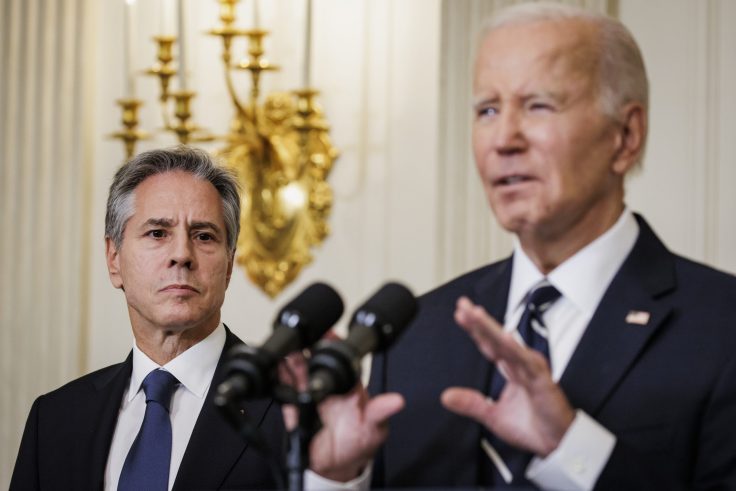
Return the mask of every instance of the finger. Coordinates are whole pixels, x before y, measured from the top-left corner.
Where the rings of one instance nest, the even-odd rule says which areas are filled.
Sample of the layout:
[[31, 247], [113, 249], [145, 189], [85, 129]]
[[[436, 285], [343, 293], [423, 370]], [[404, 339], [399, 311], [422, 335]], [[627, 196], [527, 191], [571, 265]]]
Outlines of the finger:
[[403, 409], [405, 405], [405, 400], [399, 393], [386, 393], [374, 397], [367, 402], [365, 409], [365, 419], [377, 426], [385, 424], [389, 418]]
[[527, 385], [533, 382], [540, 376], [547, 374], [549, 370], [546, 361], [538, 352], [528, 348], [517, 341], [511, 333], [505, 332], [500, 324], [488, 314], [483, 308], [472, 303], [469, 299], [463, 297], [458, 300], [455, 317], [457, 322], [468, 332], [482, 353], [490, 360], [504, 367], [504, 372], [509, 380]]
[[499, 361], [503, 359], [513, 359], [519, 357], [520, 346], [510, 333], [504, 332], [503, 327], [481, 307], [474, 304], [467, 298], [462, 297], [458, 300], [455, 315], [456, 321], [473, 339], [480, 351], [491, 361]]
[[300, 352], [295, 352], [285, 357], [279, 364], [278, 369], [279, 380], [283, 383], [291, 386], [300, 391], [306, 390], [308, 383], [308, 368], [305, 356]]
[[296, 428], [298, 420], [298, 413], [296, 407], [293, 405], [282, 405], [282, 413], [286, 430], [290, 431]]
[[494, 404], [487, 396], [476, 390], [466, 388], [452, 387], [443, 391], [441, 395], [441, 402], [445, 408], [456, 413], [473, 419], [483, 424], [487, 425], [492, 415]]
[[335, 331], [331, 329], [325, 333], [321, 339], [324, 340], [339, 340], [341, 339], [339, 335], [337, 335]]
[[520, 345], [521, 351], [516, 359], [505, 361], [500, 364], [505, 375], [508, 381], [519, 384], [528, 389], [532, 389], [534, 385], [543, 380], [545, 381], [551, 377], [549, 365], [545, 357], [540, 353], [535, 350]]

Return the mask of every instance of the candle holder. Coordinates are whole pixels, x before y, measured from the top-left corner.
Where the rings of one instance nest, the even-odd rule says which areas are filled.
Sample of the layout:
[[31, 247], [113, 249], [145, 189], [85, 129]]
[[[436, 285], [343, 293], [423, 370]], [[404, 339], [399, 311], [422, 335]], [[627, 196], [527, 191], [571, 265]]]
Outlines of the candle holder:
[[251, 75], [251, 104], [257, 103], [259, 92], [260, 76], [262, 72], [273, 71], [279, 71], [280, 67], [271, 63], [263, 57], [264, 52], [263, 45], [263, 40], [270, 32], [258, 29], [244, 31], [244, 35], [248, 38], [248, 53], [249, 57], [242, 60], [233, 67], [237, 69], [250, 71]]
[[118, 99], [116, 102], [121, 108], [122, 113], [121, 122], [123, 126], [122, 130], [111, 134], [110, 138], [120, 139], [124, 144], [126, 155], [126, 160], [132, 158], [135, 154], [135, 148], [137, 141], [150, 138], [149, 134], [136, 128], [139, 122], [138, 117], [138, 110], [144, 101], [133, 98]]
[[[172, 64], [174, 60], [173, 47], [177, 40], [175, 36], [162, 35], [152, 37], [157, 45], [157, 60], [151, 67], [144, 71], [145, 75], [158, 77], [160, 89], [159, 100], [160, 109], [165, 130], [175, 133], [180, 143], [185, 144], [196, 142], [208, 142], [214, 140], [214, 137], [202, 128], [196, 125], [192, 119], [191, 100], [196, 96], [196, 92], [185, 90], [172, 91], [170, 87], [172, 77], [180, 73], [180, 69], [175, 69]], [[174, 101], [173, 108], [174, 119], [170, 116], [169, 100]]]
[[182, 144], [187, 144], [197, 142], [206, 142], [213, 141], [215, 137], [196, 125], [191, 119], [191, 101], [196, 96], [196, 92], [187, 90], [173, 91], [168, 95], [174, 99], [174, 114], [176, 118], [176, 122], [168, 126], [167, 129], [175, 133]]
[[160, 95], [159, 99], [163, 104], [167, 101], [169, 93], [170, 79], [178, 73], [171, 64], [173, 60], [173, 45], [176, 40], [176, 36], [165, 36], [154, 36], [153, 39], [158, 45], [157, 54], [157, 62], [143, 73], [158, 77], [160, 82]]
[[222, 25], [207, 31], [207, 34], [220, 37], [222, 39], [224, 48], [222, 58], [226, 68], [229, 66], [231, 59], [230, 52], [232, 44], [232, 40], [236, 37], [245, 35], [246, 30], [239, 29], [234, 26], [235, 20], [235, 10], [236, 2], [225, 0], [220, 0], [220, 18]]

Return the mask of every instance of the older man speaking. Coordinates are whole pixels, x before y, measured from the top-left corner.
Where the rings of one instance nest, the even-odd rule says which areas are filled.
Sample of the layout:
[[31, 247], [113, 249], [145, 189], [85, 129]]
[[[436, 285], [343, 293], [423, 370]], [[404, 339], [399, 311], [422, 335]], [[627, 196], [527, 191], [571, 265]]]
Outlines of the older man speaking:
[[491, 21], [481, 38], [475, 63], [473, 148], [480, 178], [497, 221], [518, 238], [512, 257], [460, 277], [423, 296], [420, 315], [390, 354], [373, 360], [372, 391], [396, 390], [406, 397], [406, 409], [393, 419], [389, 439], [375, 464], [375, 484], [390, 486], [530, 486], [552, 489], [736, 489], [736, 351], [736, 279], [670, 253], [643, 218], [626, 208], [625, 178], [640, 163], [647, 136], [648, 86], [643, 60], [634, 39], [619, 21], [569, 7], [534, 3], [510, 8]]

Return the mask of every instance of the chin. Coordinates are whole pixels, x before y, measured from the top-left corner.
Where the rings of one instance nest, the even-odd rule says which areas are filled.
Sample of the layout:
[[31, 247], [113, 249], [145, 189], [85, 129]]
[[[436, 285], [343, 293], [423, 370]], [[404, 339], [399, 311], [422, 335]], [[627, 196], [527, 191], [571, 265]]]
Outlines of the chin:
[[533, 230], [539, 229], [549, 217], [543, 207], [528, 200], [511, 203], [492, 206], [496, 219], [500, 226], [508, 232], [518, 235]]
[[529, 224], [531, 223], [530, 218], [527, 213], [510, 212], [497, 212], [495, 215], [498, 222], [501, 227], [508, 232], [517, 234], [528, 228]]
[[196, 316], [191, 314], [176, 314], [167, 316], [160, 319], [159, 324], [163, 329], [172, 331], [173, 332], [182, 332], [196, 327], [205, 323], [207, 319], [200, 316]]

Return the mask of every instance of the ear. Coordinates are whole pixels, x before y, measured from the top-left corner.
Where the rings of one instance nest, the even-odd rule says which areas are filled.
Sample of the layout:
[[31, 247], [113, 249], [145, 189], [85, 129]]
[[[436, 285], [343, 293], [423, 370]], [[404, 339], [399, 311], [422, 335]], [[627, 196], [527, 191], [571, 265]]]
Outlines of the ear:
[[647, 133], [647, 120], [646, 109], [638, 102], [636, 103], [630, 103], [624, 106], [621, 111], [621, 123], [616, 136], [616, 157], [613, 163], [613, 171], [618, 174], [624, 175], [630, 171], [637, 163], [643, 151]]
[[110, 281], [115, 288], [124, 289], [122, 277], [120, 272], [119, 259], [119, 253], [111, 238], [105, 237], [106, 259]]
[[229, 256], [227, 271], [226, 280], [226, 289], [229, 285], [229, 284], [232, 274], [234, 264], [234, 260], [235, 252], [233, 251], [234, 252], [228, 254]]

